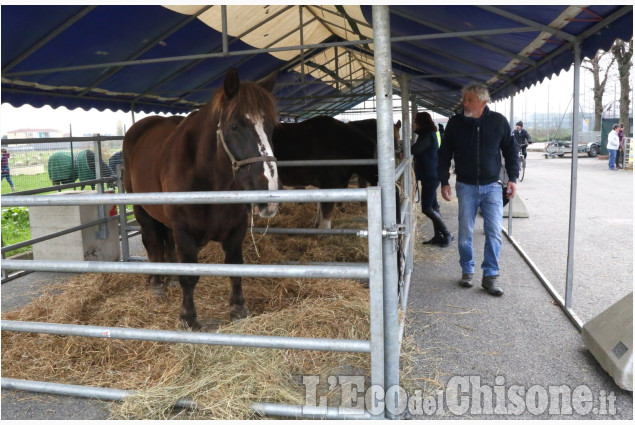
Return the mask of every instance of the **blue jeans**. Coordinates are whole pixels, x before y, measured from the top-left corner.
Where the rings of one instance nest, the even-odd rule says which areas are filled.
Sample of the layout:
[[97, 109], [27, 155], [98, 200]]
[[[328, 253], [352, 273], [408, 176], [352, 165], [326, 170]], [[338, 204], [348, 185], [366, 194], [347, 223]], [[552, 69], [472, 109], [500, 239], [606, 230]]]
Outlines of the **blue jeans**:
[[608, 149], [609, 155], [609, 169], [615, 169], [616, 167], [616, 159], [618, 150], [616, 149]]
[[11, 176], [10, 175], [10, 174], [2, 174], [2, 179], [6, 179], [12, 189], [14, 186]]
[[481, 267], [483, 271], [483, 276], [494, 276], [499, 274], [498, 259], [502, 244], [501, 232], [502, 228], [503, 207], [501, 185], [497, 182], [487, 185], [479, 186], [456, 182], [456, 192], [459, 204], [459, 227], [458, 236], [459, 262], [463, 273], [473, 273], [475, 264], [474, 259], [474, 253], [472, 243], [475, 220], [479, 207], [482, 212], [484, 223], [485, 240], [484, 249], [484, 257]]

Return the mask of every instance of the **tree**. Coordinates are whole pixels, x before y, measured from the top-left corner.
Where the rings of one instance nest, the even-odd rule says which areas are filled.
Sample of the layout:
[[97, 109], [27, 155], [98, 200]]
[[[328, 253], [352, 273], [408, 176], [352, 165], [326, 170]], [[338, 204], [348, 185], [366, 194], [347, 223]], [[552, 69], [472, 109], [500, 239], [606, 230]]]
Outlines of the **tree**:
[[593, 131], [600, 131], [601, 129], [602, 114], [605, 106], [602, 102], [609, 73], [609, 71], [615, 61], [615, 55], [612, 55], [610, 62], [606, 68], [603, 78], [601, 78], [602, 68], [602, 60], [609, 52], [598, 50], [594, 58], [590, 59], [585, 58], [580, 66], [592, 72], [594, 83], [593, 91], [594, 107], [594, 124]]
[[616, 40], [611, 48], [611, 51], [617, 63], [620, 85], [620, 110], [619, 114], [620, 118], [620, 122], [624, 124], [624, 131], [625, 135], [629, 135], [631, 133], [630, 128], [629, 116], [630, 102], [629, 96], [631, 91], [629, 79], [630, 79], [630, 72], [632, 65], [633, 40], [631, 37], [630, 41], [626, 42], [620, 39]]

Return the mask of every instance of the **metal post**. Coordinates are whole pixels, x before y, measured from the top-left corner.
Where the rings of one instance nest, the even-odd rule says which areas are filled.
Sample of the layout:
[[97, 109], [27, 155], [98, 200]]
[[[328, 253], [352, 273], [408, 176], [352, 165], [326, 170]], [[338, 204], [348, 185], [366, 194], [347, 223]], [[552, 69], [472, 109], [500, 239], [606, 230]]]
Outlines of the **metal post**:
[[[95, 162], [94, 166], [95, 170], [95, 175], [97, 180], [101, 180], [103, 177], [101, 166], [102, 162], [101, 143], [101, 136], [97, 133], [97, 139], [93, 142], [94, 150], [94, 158]], [[108, 239], [108, 227], [107, 223], [99, 224], [99, 229], [97, 235], [98, 239]], [[106, 218], [105, 205], [98, 205], [98, 218], [101, 220]], [[103, 194], [104, 192], [103, 185], [102, 181], [96, 184], [97, 194]]]
[[[3, 268], [1, 271], [1, 280], [3, 281], [5, 280], [7, 276], [5, 271]], [[2, 251], [1, 256], [1, 257], [3, 261], [6, 257], [5, 253], [3, 252]], [[3, 247], [5, 246], [3, 238], [0, 238], [1, 240], [1, 246]]]
[[[418, 111], [417, 110], [416, 96], [413, 94], [411, 97], [411, 111], [410, 113], [413, 120]], [[412, 137], [412, 133], [409, 129], [409, 136], [410, 138]], [[412, 142], [412, 140], [409, 141]]]
[[[299, 18], [300, 40], [300, 45], [304, 45], [303, 18], [303, 6], [299, 5]], [[301, 69], [301, 73], [302, 83], [306, 83], [305, 64], [305, 50], [300, 48]]]
[[573, 110], [572, 149], [571, 174], [570, 204], [569, 219], [569, 232], [567, 262], [566, 284], [565, 295], [565, 308], [571, 308], [572, 302], [573, 276], [574, 266], [575, 224], [576, 216], [577, 180], [578, 156], [578, 137], [577, 126], [579, 119], [579, 97], [580, 75], [581, 58], [580, 49], [580, 43], [577, 39], [574, 45], [574, 77]]
[[[385, 389], [387, 393], [399, 384], [398, 279], [397, 267], [396, 230], [395, 173], [393, 122], [391, 53], [390, 36], [390, 27], [388, 6], [372, 5], [375, 54], [375, 71], [378, 131], [378, 162], [379, 182], [382, 189], [382, 209], [383, 225], [387, 235], [383, 240], [384, 311], [385, 353]], [[400, 401], [395, 397], [387, 397], [386, 404], [388, 411], [387, 417], [395, 417], [391, 412], [396, 412]]]
[[[385, 358], [384, 346], [385, 342], [385, 332], [383, 314], [384, 303], [383, 292], [382, 233], [381, 198], [381, 188], [371, 186], [368, 190], [368, 200], [367, 204], [368, 218], [369, 276], [370, 306], [370, 336], [371, 358], [371, 384], [380, 388], [384, 388]], [[378, 417], [384, 418], [383, 411]], [[371, 403], [376, 402], [372, 399]]]
[[[405, 193], [406, 202], [404, 202], [405, 206], [401, 211], [407, 234], [411, 236], [414, 235], [414, 226], [416, 221], [413, 212], [413, 202], [414, 184], [416, 184], [412, 177], [412, 156], [410, 150], [410, 141], [411, 127], [409, 112], [409, 81], [408, 76], [404, 74], [400, 80], [401, 92], [402, 124], [402, 139], [404, 161], [408, 164], [403, 177], [403, 189]], [[405, 237], [403, 249], [405, 253], [403, 276], [403, 284], [401, 287], [401, 305], [402, 311], [405, 311], [408, 297], [407, 290], [406, 277], [410, 275], [410, 272], [413, 268], [413, 255], [410, 254], [414, 252], [414, 238], [410, 237]]]
[[[130, 253], [128, 235], [127, 217], [126, 210], [127, 204], [119, 204], [119, 228], [120, 232], [121, 252], [121, 259], [125, 262], [129, 261], [130, 257]], [[116, 170], [118, 191], [120, 193], [124, 193], [125, 190], [123, 184], [123, 168], [122, 164], [117, 164]]]
[[222, 32], [222, 49], [223, 53], [227, 54], [228, 52], [228, 31], [227, 10], [227, 6], [225, 5], [221, 5]]
[[[507, 231], [509, 236], [512, 236], [512, 231], [513, 203], [513, 199], [510, 199], [508, 205], [508, 229]], [[510, 97], [510, 128], [514, 120], [514, 93]], [[502, 174], [507, 177], [507, 179], [503, 178], [502, 181], [504, 185], [507, 183], [508, 177], [506, 173], [506, 169], [503, 167], [501, 175]]]

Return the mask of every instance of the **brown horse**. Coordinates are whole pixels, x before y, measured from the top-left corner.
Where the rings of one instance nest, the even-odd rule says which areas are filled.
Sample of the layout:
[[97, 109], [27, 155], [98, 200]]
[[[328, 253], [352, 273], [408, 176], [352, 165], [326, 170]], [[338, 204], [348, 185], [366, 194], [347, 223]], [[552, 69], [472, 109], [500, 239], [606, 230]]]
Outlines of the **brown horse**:
[[[186, 117], [147, 117], [134, 124], [126, 134], [123, 144], [124, 174], [125, 189], [128, 193], [255, 190], [276, 190], [280, 188], [276, 159], [273, 155], [270, 140], [278, 119], [271, 90], [275, 81], [273, 77], [259, 85], [252, 82], [239, 82], [237, 70], [230, 70], [226, 75], [223, 86], [206, 105]], [[243, 264], [242, 245], [247, 229], [248, 208], [242, 204], [171, 205], [134, 205], [134, 214], [141, 228], [142, 240], [151, 262], [177, 261], [181, 263], [197, 263], [199, 249], [210, 241], [221, 242], [225, 255], [225, 264]], [[178, 276], [184, 298], [180, 317], [183, 323], [193, 329], [199, 329], [193, 295], [199, 276]], [[250, 313], [244, 303], [240, 277], [231, 277], [230, 319], [245, 318]], [[149, 277], [150, 287], [159, 295], [164, 295], [166, 286], [161, 276], [153, 275]], [[255, 210], [263, 217], [273, 217], [277, 211], [278, 204], [257, 204]]]

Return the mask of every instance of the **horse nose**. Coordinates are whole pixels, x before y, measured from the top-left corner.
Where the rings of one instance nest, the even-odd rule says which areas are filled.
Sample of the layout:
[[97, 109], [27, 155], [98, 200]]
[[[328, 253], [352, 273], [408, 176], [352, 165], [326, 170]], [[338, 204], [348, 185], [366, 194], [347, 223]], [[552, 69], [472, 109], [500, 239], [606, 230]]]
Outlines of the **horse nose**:
[[261, 218], [271, 218], [275, 216], [279, 207], [279, 203], [262, 203], [255, 206], [256, 213], [258, 213]]

